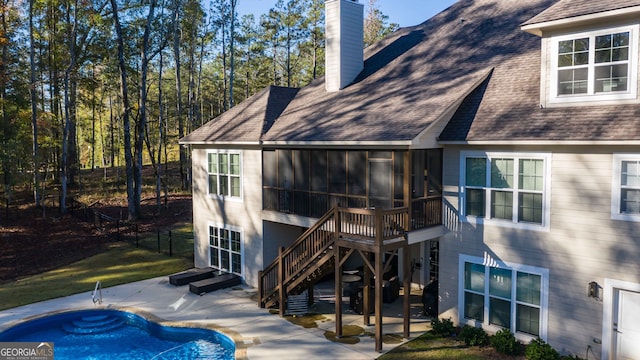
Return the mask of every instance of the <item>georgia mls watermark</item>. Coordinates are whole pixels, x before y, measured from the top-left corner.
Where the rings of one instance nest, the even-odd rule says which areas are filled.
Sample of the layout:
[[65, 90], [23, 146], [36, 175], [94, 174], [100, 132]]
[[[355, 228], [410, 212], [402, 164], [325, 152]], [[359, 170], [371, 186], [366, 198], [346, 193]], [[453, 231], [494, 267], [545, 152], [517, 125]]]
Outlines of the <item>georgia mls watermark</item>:
[[54, 342], [0, 342], [0, 360], [54, 360]]

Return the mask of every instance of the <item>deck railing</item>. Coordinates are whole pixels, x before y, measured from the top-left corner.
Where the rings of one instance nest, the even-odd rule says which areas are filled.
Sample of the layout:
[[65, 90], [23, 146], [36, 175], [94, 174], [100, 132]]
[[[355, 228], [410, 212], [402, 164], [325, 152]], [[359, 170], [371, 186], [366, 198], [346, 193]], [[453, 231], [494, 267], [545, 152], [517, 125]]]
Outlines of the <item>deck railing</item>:
[[413, 199], [411, 209], [411, 230], [417, 230], [439, 225], [443, 225], [443, 218], [442, 196], [438, 195], [439, 196], [432, 196], [424, 198]]
[[281, 249], [277, 258], [267, 267], [260, 274], [259, 286], [260, 304], [264, 306], [265, 301], [279, 291], [282, 303], [282, 298], [288, 290], [288, 284], [298, 277], [301, 272], [314, 268], [314, 262], [326, 256], [331, 256], [330, 250], [337, 237], [349, 240], [368, 243], [372, 246], [382, 246], [386, 240], [402, 238], [406, 232], [406, 226], [408, 218], [408, 208], [399, 208], [386, 210], [378, 209], [355, 209], [334, 207], [322, 217], [290, 246], [285, 249]]
[[[341, 207], [355, 209], [359, 208], [362, 209], [367, 208], [367, 197], [361, 196], [315, 192], [301, 191], [278, 188], [264, 187], [263, 189], [264, 209], [290, 214], [318, 218], [329, 211], [332, 207]], [[411, 200], [411, 211], [410, 222], [411, 230], [417, 230], [439, 225], [443, 223], [442, 212], [443, 214], [442, 199], [441, 195], [425, 197]], [[402, 200], [394, 200], [395, 207], [402, 207]]]

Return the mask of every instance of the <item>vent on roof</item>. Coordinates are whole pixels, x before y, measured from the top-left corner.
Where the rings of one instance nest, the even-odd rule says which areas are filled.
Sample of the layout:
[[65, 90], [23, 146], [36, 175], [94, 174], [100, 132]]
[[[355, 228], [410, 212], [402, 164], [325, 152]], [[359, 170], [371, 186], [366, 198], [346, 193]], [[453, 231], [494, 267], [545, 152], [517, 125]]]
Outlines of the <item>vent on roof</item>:
[[337, 91], [349, 85], [363, 69], [363, 49], [364, 45], [363, 34], [364, 5], [354, 0], [326, 0], [325, 5], [325, 33], [326, 39], [325, 70], [325, 89], [330, 92]]

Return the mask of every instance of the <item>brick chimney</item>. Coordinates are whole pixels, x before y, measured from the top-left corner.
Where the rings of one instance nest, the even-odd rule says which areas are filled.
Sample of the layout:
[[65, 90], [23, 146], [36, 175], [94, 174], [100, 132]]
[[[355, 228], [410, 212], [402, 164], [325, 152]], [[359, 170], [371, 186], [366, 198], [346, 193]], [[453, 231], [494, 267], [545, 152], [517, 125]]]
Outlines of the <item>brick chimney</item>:
[[363, 69], [363, 49], [364, 45], [363, 34], [364, 5], [355, 0], [325, 0], [325, 34], [326, 38], [325, 61], [325, 85], [326, 91], [331, 92], [339, 91], [349, 85]]

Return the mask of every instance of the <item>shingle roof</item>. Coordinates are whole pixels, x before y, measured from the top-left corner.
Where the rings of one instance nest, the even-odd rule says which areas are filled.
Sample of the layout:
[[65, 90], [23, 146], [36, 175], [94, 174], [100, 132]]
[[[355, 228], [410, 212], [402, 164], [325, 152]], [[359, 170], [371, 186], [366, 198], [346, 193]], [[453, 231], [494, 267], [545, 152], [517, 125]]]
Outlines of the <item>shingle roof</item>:
[[604, 1], [588, 0], [562, 0], [524, 23], [524, 25], [528, 25], [574, 17], [593, 14], [635, 6], [640, 6], [640, 0], [608, 0]]
[[273, 86], [269, 86], [261, 91], [197, 129], [181, 139], [180, 143], [188, 144], [222, 142], [258, 142], [264, 132], [268, 131], [274, 122], [297, 93], [298, 89]]
[[[508, 141], [609, 141], [640, 140], [640, 108], [637, 104], [598, 106], [574, 106], [547, 108], [540, 108], [540, 41], [532, 36], [524, 38], [522, 43], [506, 46], [513, 47], [525, 47], [527, 51], [516, 51], [504, 49], [513, 56], [505, 56], [502, 62], [496, 66], [484, 88], [479, 88], [464, 101], [440, 136], [440, 141], [483, 141], [487, 142]], [[582, 3], [582, 1], [570, 1], [570, 3]], [[559, 4], [567, 2], [563, 0]]]
[[[631, 105], [575, 107], [540, 109], [540, 38], [520, 30], [522, 24], [556, 3], [561, 9], [569, 3], [589, 4], [582, 0], [460, 0], [451, 7], [420, 25], [401, 29], [365, 51], [365, 67], [354, 83], [339, 92], [326, 93], [322, 78], [299, 90], [271, 87], [247, 100], [186, 137], [181, 142], [251, 141], [303, 143], [316, 141], [341, 143], [411, 141], [436, 122], [469, 94], [440, 136], [440, 141], [623, 140], [640, 140], [640, 106]], [[614, 0], [613, 4], [622, 4], [624, 0]]]
[[475, 0], [461, 0], [435, 17], [417, 26], [402, 29], [367, 50], [364, 70], [352, 85], [338, 92], [326, 93], [321, 79], [302, 89], [263, 139], [267, 141], [381, 141], [409, 141], [417, 136], [483, 80], [491, 68], [522, 52], [536, 51], [540, 47], [538, 38], [519, 30], [521, 23], [548, 7], [554, 1], [546, 0]]

